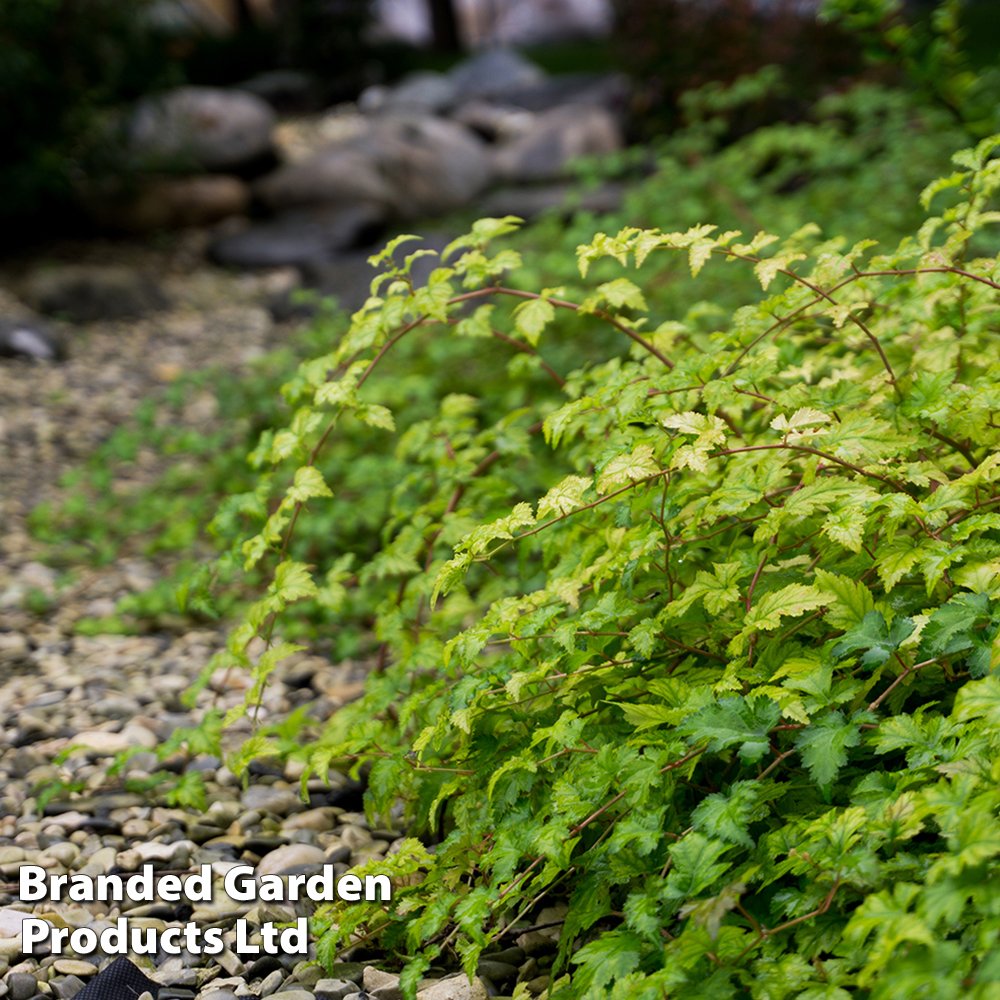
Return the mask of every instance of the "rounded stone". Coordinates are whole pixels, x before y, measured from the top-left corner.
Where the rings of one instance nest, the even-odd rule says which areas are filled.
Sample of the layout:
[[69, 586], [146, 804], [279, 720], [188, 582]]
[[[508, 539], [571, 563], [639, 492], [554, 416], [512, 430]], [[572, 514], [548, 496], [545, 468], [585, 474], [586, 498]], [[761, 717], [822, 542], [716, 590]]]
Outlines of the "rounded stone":
[[56, 971], [64, 975], [87, 976], [94, 976], [98, 971], [98, 967], [87, 961], [71, 959], [57, 959], [53, 964]]
[[283, 815], [295, 810], [303, 804], [297, 795], [290, 790], [261, 785], [250, 787], [243, 796], [242, 803], [246, 809]]
[[27, 973], [12, 973], [7, 976], [6, 983], [10, 1000], [30, 1000], [37, 991], [37, 981], [35, 977]]
[[184, 86], [162, 95], [145, 98], [138, 103], [129, 125], [132, 151], [151, 165], [157, 165], [193, 162], [209, 170], [224, 170], [236, 167], [266, 153], [271, 148], [271, 132], [276, 116], [268, 104], [254, 95], [240, 91], [206, 87]]
[[257, 867], [256, 872], [257, 877], [268, 874], [280, 874], [288, 869], [302, 865], [309, 865], [322, 864], [325, 860], [324, 852], [317, 847], [307, 844], [290, 844], [278, 848], [268, 853]]

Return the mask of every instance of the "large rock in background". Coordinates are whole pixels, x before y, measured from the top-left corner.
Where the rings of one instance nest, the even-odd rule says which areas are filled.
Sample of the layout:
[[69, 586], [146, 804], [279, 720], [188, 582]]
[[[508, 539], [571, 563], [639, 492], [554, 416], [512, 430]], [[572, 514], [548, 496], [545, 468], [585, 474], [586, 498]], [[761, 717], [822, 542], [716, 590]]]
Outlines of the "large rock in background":
[[[270, 303], [271, 314], [278, 322], [291, 318], [311, 315], [318, 311], [318, 298], [335, 297], [339, 307], [352, 312], [360, 308], [369, 297], [371, 281], [380, 272], [369, 263], [370, 250], [353, 250], [338, 254], [329, 261], [313, 263], [302, 268], [306, 284], [314, 293], [312, 301], [300, 301], [295, 291], [283, 291], [273, 296]], [[434, 249], [438, 254], [423, 256], [414, 261], [409, 274], [415, 288], [423, 287], [436, 267], [440, 266], [439, 255], [457, 234], [449, 232], [432, 231], [423, 234], [421, 241], [407, 242], [398, 247], [393, 255], [394, 262], [401, 267], [406, 256], [418, 249]]]
[[24, 298], [41, 313], [57, 316], [79, 323], [133, 317], [164, 308], [169, 304], [163, 292], [151, 277], [131, 268], [120, 266], [59, 264], [38, 266], [24, 279]]
[[144, 98], [137, 103], [127, 127], [129, 148], [132, 155], [141, 166], [148, 168], [192, 167], [212, 171], [230, 171], [267, 155], [272, 148], [272, 132], [276, 119], [274, 109], [262, 98], [243, 90], [185, 86], [160, 95]]
[[286, 165], [256, 183], [255, 194], [274, 211], [315, 203], [349, 203], [362, 199], [383, 205], [388, 212], [401, 219], [437, 214], [465, 206], [488, 187], [493, 177], [491, 154], [484, 140], [463, 125], [441, 118], [423, 115], [403, 116], [366, 117], [354, 134], [319, 151], [297, 163]]
[[[206, 225], [261, 209], [272, 217], [235, 233], [231, 227], [212, 244], [211, 255], [219, 262], [243, 268], [329, 265], [336, 254], [362, 247], [387, 227], [475, 206], [496, 180], [523, 187], [509, 195], [525, 204], [525, 217], [552, 206], [571, 211], [574, 202], [559, 191], [531, 193], [522, 186], [566, 179], [570, 161], [578, 157], [613, 152], [623, 145], [621, 122], [628, 92], [620, 77], [591, 73], [550, 75], [511, 49], [495, 48], [470, 56], [447, 73], [419, 71], [390, 86], [371, 87], [361, 95], [358, 105], [341, 105], [320, 114], [297, 115], [278, 122], [274, 106], [300, 107], [318, 94], [316, 81], [294, 70], [262, 74], [233, 89], [188, 86], [140, 100], [124, 123], [131, 174], [80, 184], [81, 201], [102, 226], [135, 234]], [[72, 309], [45, 307], [90, 320], [98, 314], [76, 302]], [[242, 178], [256, 176], [252, 189]]]
[[417, 71], [407, 76], [394, 86], [374, 85], [364, 90], [358, 101], [358, 109], [363, 113], [403, 112], [407, 113], [444, 114], [462, 98], [461, 91], [447, 74], [430, 71]]
[[542, 69], [510, 48], [489, 49], [459, 63], [449, 74], [451, 81], [464, 99], [480, 98], [498, 101], [505, 101], [509, 94], [523, 88], [541, 85], [547, 77]]
[[344, 251], [368, 244], [382, 232], [385, 213], [379, 205], [364, 202], [353, 205], [329, 205], [308, 209], [291, 209], [268, 221], [252, 224], [243, 231], [223, 236], [210, 245], [209, 254], [217, 263], [247, 269], [275, 268], [289, 265], [307, 269], [316, 269], [330, 264]]
[[495, 165], [499, 175], [507, 181], [536, 181], [556, 179], [566, 175], [569, 163], [580, 157], [614, 152], [623, 146], [623, 136], [616, 116], [604, 108], [584, 105], [568, 105], [558, 107], [537, 116], [530, 127], [497, 150]]
[[191, 176], [141, 176], [125, 183], [113, 178], [81, 186], [80, 193], [86, 207], [94, 219], [107, 228], [136, 235], [149, 234], [160, 230], [211, 225], [231, 216], [245, 213], [250, 207], [251, 195], [249, 186], [240, 178], [225, 174], [202, 174]]
[[472, 99], [504, 100], [509, 93], [543, 84], [546, 79], [544, 71], [512, 49], [495, 47], [463, 60], [448, 73], [423, 70], [409, 74], [393, 86], [375, 85], [365, 90], [358, 99], [358, 109], [364, 113], [421, 112], [427, 114], [446, 114], [460, 102]]
[[351, 204], [361, 201], [388, 206], [395, 206], [397, 194], [387, 180], [382, 177], [371, 157], [349, 146], [334, 145], [316, 153], [299, 163], [287, 164], [258, 181], [254, 187], [254, 193], [264, 206], [274, 212], [315, 204]]

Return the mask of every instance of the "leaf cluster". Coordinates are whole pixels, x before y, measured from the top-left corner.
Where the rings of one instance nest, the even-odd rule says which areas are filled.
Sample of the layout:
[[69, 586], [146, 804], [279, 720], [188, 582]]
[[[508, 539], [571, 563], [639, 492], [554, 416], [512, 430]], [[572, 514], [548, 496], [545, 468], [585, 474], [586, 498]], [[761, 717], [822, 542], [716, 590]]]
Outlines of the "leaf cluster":
[[[415, 288], [391, 246], [372, 261], [383, 270], [339, 343], [302, 365], [283, 391], [293, 410], [287, 426], [265, 432], [250, 459], [260, 472], [257, 487], [230, 502], [255, 524], [227, 556], [272, 579], [229, 636], [228, 661], [250, 666], [246, 648], [255, 635], [266, 642], [245, 707], [251, 710], [277, 661], [295, 650], [282, 626], [299, 602], [317, 602], [342, 615], [358, 592], [381, 595], [371, 628], [380, 643], [365, 697], [336, 713], [309, 751], [308, 775], [340, 762], [369, 767], [367, 806], [374, 819], [402, 804], [416, 832], [439, 839], [433, 854], [414, 841], [383, 863], [399, 888], [391, 903], [332, 908], [320, 955], [327, 962], [359, 935], [412, 955], [402, 987], [409, 996], [431, 962], [454, 961], [472, 974], [481, 951], [555, 898], [569, 902], [549, 997], [677, 997], [992, 997], [1000, 982], [996, 945], [1000, 844], [1000, 512], [998, 300], [1000, 259], [988, 251], [1000, 170], [995, 136], [954, 156], [955, 173], [925, 188], [924, 207], [943, 207], [896, 247], [876, 254], [873, 241], [812, 240], [698, 225], [673, 232], [631, 226], [581, 242], [575, 281], [528, 291], [517, 251], [490, 246], [518, 225], [514, 218], [482, 220], [445, 250], [426, 287]], [[397, 426], [391, 394], [375, 397], [376, 372], [404, 343], [453, 339], [482, 351], [517, 348], [508, 373], [469, 393], [446, 393], [395, 439], [402, 464], [372, 553], [294, 550], [299, 521], [336, 500], [346, 483], [324, 474], [323, 456], [352, 427], [385, 441]], [[737, 308], [681, 318], [662, 312], [643, 277], [660, 257], [682, 260], [693, 276], [708, 269], [752, 274], [760, 293]], [[273, 740], [254, 736], [240, 760], [277, 751]], [[570, 366], [554, 362], [564, 342], [575, 345]]]

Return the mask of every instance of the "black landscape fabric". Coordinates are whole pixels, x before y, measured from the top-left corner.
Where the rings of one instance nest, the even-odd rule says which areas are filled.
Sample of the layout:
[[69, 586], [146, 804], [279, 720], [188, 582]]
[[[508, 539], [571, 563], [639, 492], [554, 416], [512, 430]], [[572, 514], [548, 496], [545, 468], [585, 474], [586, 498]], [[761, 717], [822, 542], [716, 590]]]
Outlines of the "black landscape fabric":
[[143, 974], [137, 966], [127, 958], [122, 955], [94, 978], [76, 994], [74, 1000], [134, 1000], [147, 990], [155, 999], [161, 986]]

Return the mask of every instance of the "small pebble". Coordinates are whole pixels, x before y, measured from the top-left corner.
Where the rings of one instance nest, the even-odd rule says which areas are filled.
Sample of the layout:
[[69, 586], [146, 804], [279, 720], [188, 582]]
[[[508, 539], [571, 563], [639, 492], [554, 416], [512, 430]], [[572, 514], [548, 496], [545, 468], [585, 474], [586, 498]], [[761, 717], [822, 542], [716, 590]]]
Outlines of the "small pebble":
[[62, 974], [89, 977], [97, 974], [98, 967], [87, 961], [70, 959], [58, 959], [52, 964], [56, 971]]

